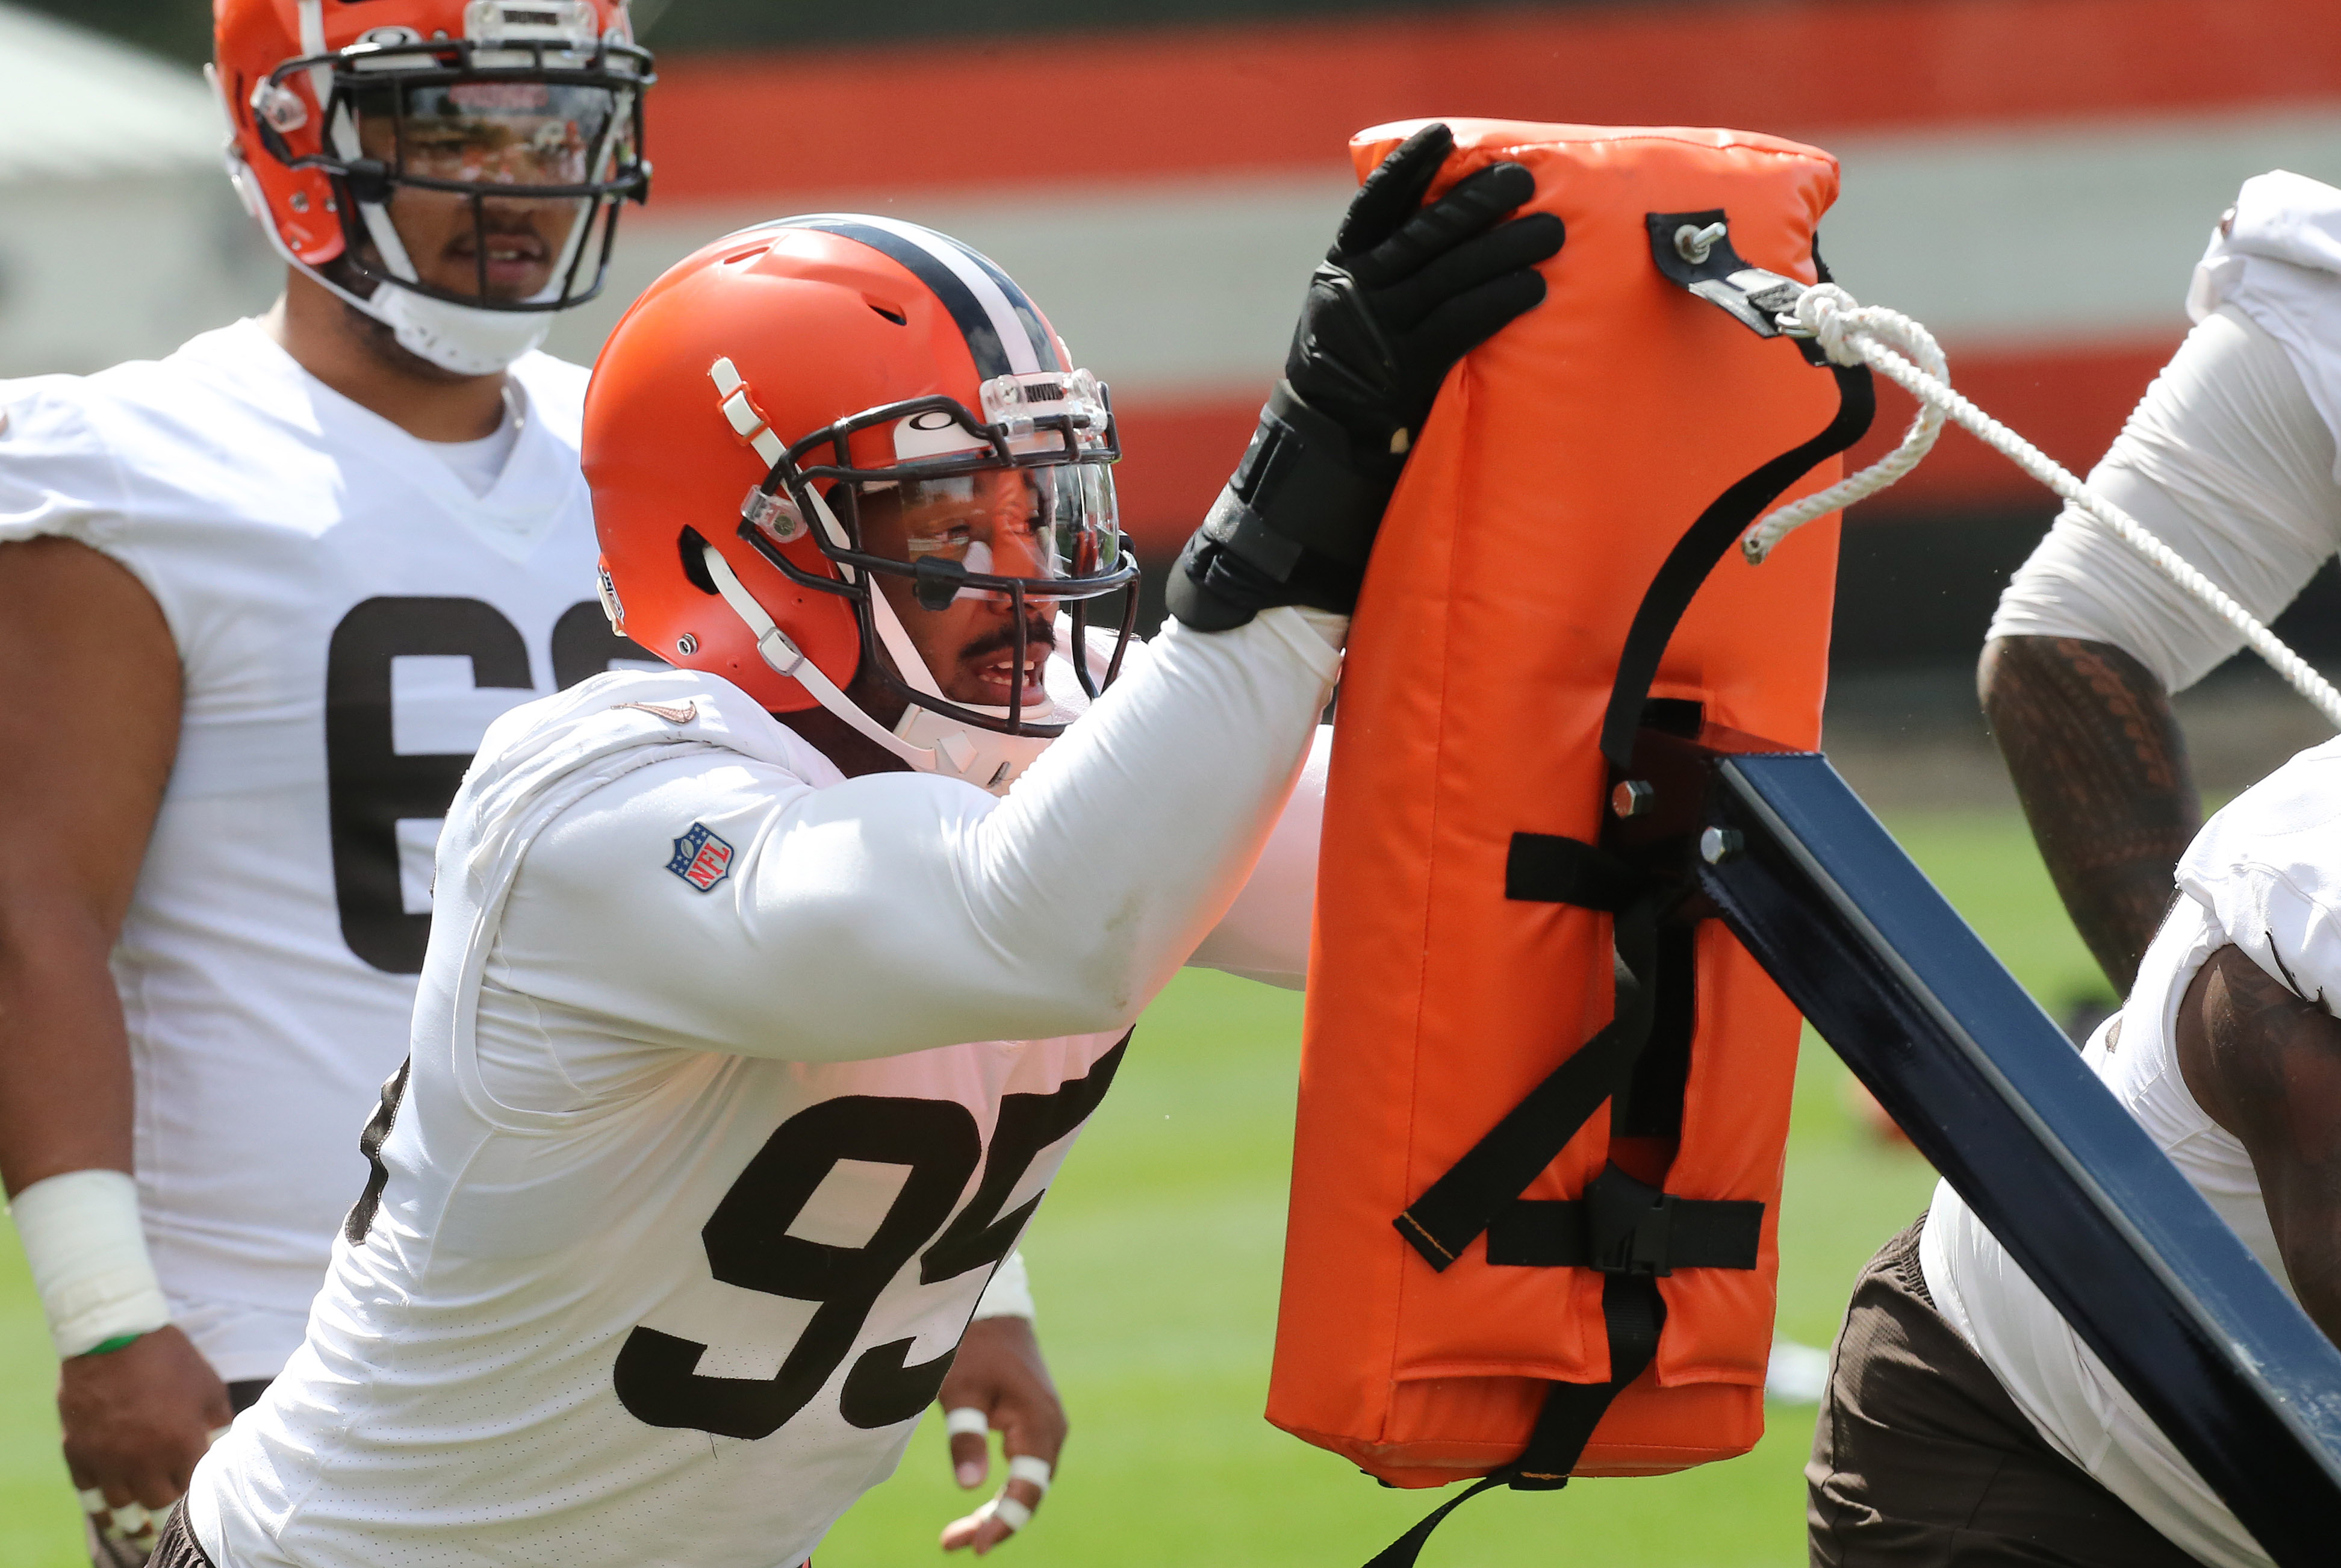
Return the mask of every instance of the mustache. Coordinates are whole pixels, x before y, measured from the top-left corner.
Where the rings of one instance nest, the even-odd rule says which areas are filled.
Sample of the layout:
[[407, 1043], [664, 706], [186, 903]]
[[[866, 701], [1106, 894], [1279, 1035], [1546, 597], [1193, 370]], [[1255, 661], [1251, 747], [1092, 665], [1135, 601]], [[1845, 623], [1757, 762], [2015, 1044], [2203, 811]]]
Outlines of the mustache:
[[[979, 637], [962, 650], [960, 656], [964, 661], [973, 661], [998, 653], [1013, 652], [1017, 639], [1013, 625], [1002, 627]], [[1026, 624], [1024, 639], [1028, 648], [1054, 649], [1055, 640], [1052, 621], [1032, 620]]]

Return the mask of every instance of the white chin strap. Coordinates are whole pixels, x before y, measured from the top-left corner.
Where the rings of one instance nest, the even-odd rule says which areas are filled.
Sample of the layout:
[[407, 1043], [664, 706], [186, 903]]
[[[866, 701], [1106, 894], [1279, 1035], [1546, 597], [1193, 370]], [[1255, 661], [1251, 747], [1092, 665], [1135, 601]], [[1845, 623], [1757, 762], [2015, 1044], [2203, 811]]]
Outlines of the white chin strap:
[[501, 372], [542, 344], [552, 327], [553, 312], [486, 310], [440, 300], [390, 283], [379, 284], [369, 299], [354, 302], [360, 309], [391, 327], [398, 345], [417, 356], [454, 375], [481, 375]]
[[228, 172], [247, 208], [282, 259], [360, 312], [391, 327], [396, 342], [410, 353], [453, 375], [482, 375], [499, 373], [538, 346], [552, 329], [554, 313], [493, 311], [460, 305], [423, 295], [391, 283], [378, 284], [371, 297], [356, 295], [301, 259], [284, 242], [268, 213], [255, 179], [231, 146], [227, 157]]
[[[710, 544], [703, 549], [703, 562], [722, 597], [756, 636], [759, 652], [772, 670], [803, 685], [821, 705], [859, 733], [918, 770], [965, 780], [1001, 795], [1051, 744], [1051, 737], [1015, 736], [967, 726], [912, 704], [892, 733], [866, 713], [810, 660], [745, 588], [720, 553]], [[941, 700], [928, 672], [880, 593], [870, 595], [882, 639], [917, 686]]]
[[901, 741], [860, 708], [781, 630], [762, 605], [745, 589], [721, 554], [712, 545], [705, 545], [702, 555], [705, 567], [725, 602], [756, 636], [758, 651], [772, 670], [803, 685], [822, 706], [861, 734], [921, 771], [940, 771], [935, 754]]
[[[1011, 734], [967, 724], [913, 702], [908, 704], [892, 733], [911, 744], [927, 746], [951, 765], [937, 768], [1001, 794], [1057, 737]], [[918, 653], [882, 592], [869, 594], [874, 627], [898, 670], [914, 689], [940, 704], [946, 702], [922, 656]], [[1052, 698], [1049, 704], [1027, 706], [1024, 715], [1035, 723], [1062, 724], [1079, 715], [1064, 709]], [[1006, 722], [1011, 714], [1007, 706], [959, 704]]]

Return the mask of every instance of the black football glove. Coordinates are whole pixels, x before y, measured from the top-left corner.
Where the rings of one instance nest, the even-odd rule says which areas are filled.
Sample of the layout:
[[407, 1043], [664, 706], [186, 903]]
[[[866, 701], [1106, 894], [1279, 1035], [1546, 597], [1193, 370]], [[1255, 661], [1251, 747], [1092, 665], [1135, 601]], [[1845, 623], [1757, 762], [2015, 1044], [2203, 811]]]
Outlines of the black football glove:
[[1373, 171], [1350, 204], [1330, 253], [1313, 274], [1284, 370], [1238, 469], [1173, 567], [1166, 591], [1169, 611], [1194, 630], [1217, 631], [1245, 624], [1260, 609], [1295, 604], [1344, 613], [1352, 610], [1380, 517], [1442, 382], [1458, 359], [1544, 299], [1545, 285], [1534, 265], [1558, 254], [1566, 235], [1559, 217], [1543, 213], [1504, 221], [1534, 194], [1533, 177], [1522, 165], [1503, 162], [1474, 173], [1430, 206], [1422, 199], [1454, 145], [1448, 126], [1435, 123], [1412, 135]]

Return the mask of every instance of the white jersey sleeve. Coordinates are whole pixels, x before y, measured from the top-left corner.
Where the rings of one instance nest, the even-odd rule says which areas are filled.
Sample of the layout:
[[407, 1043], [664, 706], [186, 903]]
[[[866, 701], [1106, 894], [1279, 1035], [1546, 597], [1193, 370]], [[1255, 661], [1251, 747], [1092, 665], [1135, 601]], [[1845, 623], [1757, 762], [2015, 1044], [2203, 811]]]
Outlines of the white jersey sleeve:
[[1333, 729], [1320, 725], [1294, 787], [1251, 873], [1231, 906], [1188, 962], [1291, 990], [1304, 988], [1308, 971], [1319, 846]]
[[[974, 1040], [1051, 1037], [1119, 1028], [1131, 1022], [1228, 910], [1301, 767], [1339, 657], [1302, 612], [1283, 609], [1231, 632], [1200, 636], [1175, 626], [1003, 800], [930, 774], [875, 774], [822, 788], [744, 755], [713, 769], [693, 756], [644, 767], [594, 793], [549, 824], [527, 854], [504, 911], [486, 984], [643, 1043], [810, 1062], [880, 1057]], [[683, 845], [722, 844], [722, 874], [702, 890]]]
[[[2282, 610], [2341, 542], [2341, 190], [2280, 170], [2248, 180], [2213, 237], [2188, 290], [2187, 309], [2197, 325], [2148, 391], [2089, 481], [2265, 623]], [[2189, 685], [2243, 645], [2240, 634], [2096, 523], [2068, 508], [2005, 594], [1989, 634], [2068, 636], [2113, 644], [2139, 659], [2173, 692]]]
[[[2276, 617], [2341, 543], [2341, 485], [2334, 478], [2336, 444], [2284, 346], [2232, 304], [2207, 315], [2157, 378], [2088, 482], [2264, 622]], [[2185, 690], [2243, 645], [2243, 634], [2097, 521], [2068, 506], [2007, 588], [1989, 634], [2068, 637], [2110, 644], [2137, 658], [2170, 691]]]
[[49, 535], [68, 538], [105, 553], [129, 569], [161, 606], [183, 655], [190, 637], [194, 607], [165, 564], [157, 558], [162, 542], [140, 525], [152, 509], [139, 504], [138, 478], [117, 456], [118, 432], [107, 430], [107, 404], [83, 378], [58, 375], [0, 384], [0, 544]]

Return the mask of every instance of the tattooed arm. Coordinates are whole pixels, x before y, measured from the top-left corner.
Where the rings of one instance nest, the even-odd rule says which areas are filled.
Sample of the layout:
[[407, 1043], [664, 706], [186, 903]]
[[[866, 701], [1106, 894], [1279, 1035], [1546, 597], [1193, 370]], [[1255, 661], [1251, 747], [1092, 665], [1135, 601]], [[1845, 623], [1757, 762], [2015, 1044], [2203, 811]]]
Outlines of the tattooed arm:
[[2267, 975], [2232, 944], [2216, 951], [2197, 974], [2178, 1011], [2177, 1053], [2187, 1087], [2207, 1114], [2242, 1142], [2251, 1157], [2286, 1270], [2303, 1307], [2329, 1337], [2341, 1343], [2341, 1022]]
[[2157, 679], [2133, 656], [2107, 644], [2069, 638], [2026, 635], [1993, 638], [1986, 646], [1977, 674], [1981, 701], [2043, 857], [2072, 920], [2117, 994], [2127, 994], [2139, 962], [2172, 899], [2174, 865], [2201, 825], [2199, 800], [2168, 698]]

